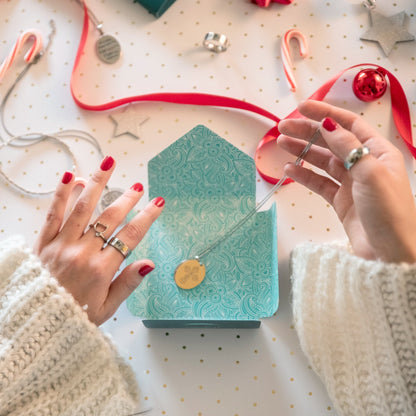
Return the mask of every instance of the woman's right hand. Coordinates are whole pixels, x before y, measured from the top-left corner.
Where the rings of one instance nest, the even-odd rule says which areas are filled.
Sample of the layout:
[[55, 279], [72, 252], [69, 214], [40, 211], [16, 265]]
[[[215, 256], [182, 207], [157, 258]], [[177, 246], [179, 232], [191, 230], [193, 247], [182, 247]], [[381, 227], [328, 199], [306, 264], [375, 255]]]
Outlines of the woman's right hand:
[[[305, 157], [306, 161], [326, 172], [329, 177], [320, 174], [305, 167], [289, 164], [285, 166], [285, 172], [292, 178], [325, 198], [334, 208], [345, 229], [355, 254], [367, 259], [380, 259], [387, 262], [416, 262], [416, 208], [402, 154], [394, 145], [380, 135], [355, 113], [321, 102], [310, 100], [299, 104], [299, 111], [308, 119], [289, 119], [279, 122], [279, 129], [282, 134], [279, 138], [279, 144], [292, 154], [298, 155], [318, 127], [322, 137], [310, 150]], [[364, 145], [369, 148], [370, 154], [363, 157], [348, 171], [344, 166], [344, 161], [351, 151]]]

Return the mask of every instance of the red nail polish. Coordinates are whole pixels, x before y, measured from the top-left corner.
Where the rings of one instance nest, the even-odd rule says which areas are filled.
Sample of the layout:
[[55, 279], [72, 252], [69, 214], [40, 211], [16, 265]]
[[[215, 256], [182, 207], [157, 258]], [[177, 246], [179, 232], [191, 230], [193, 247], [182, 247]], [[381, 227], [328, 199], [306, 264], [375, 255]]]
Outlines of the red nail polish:
[[140, 183], [134, 183], [136, 184], [132, 185], [130, 189], [131, 189], [137, 192], [142, 192], [143, 190], [143, 185]]
[[322, 125], [326, 130], [330, 132], [334, 131], [337, 127], [337, 123], [333, 120], [331, 118], [327, 117], [328, 118], [325, 118], [322, 124]]
[[106, 156], [103, 160], [100, 166], [100, 167], [102, 171], [106, 171], [110, 170], [114, 163], [114, 159], [110, 156]]
[[67, 184], [71, 181], [73, 177], [73, 173], [68, 171], [66, 171], [63, 176], [62, 178], [62, 182], [63, 184]]
[[152, 200], [153, 204], [157, 206], [157, 207], [161, 207], [164, 206], [165, 202], [164, 198], [160, 197], [158, 197]]
[[144, 265], [139, 269], [138, 273], [143, 277], [149, 273], [154, 270], [154, 267], [153, 267], [149, 265]]

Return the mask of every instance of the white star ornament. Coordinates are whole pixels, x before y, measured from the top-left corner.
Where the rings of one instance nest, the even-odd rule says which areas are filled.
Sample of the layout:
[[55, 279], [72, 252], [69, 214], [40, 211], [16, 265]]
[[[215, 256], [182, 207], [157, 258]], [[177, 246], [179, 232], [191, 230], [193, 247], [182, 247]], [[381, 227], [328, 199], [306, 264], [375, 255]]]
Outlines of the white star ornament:
[[149, 118], [143, 118], [138, 115], [133, 105], [129, 104], [125, 110], [110, 115], [110, 117], [114, 122], [116, 126], [115, 128], [114, 137], [120, 136], [124, 134], [128, 134], [132, 136], [137, 139], [141, 138], [140, 137], [140, 126]]

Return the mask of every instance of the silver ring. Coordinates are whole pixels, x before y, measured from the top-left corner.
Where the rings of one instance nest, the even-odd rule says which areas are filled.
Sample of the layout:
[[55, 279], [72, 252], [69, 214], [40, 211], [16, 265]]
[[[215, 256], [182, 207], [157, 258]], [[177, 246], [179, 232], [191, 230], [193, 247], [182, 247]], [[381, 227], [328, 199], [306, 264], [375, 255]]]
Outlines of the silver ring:
[[108, 242], [108, 246], [109, 245], [113, 247], [117, 250], [126, 258], [131, 252], [131, 251], [129, 248], [123, 241], [116, 237], [112, 237]]
[[344, 162], [344, 167], [348, 170], [349, 170], [364, 156], [368, 155], [369, 153], [369, 148], [365, 146], [361, 146], [363, 147], [356, 148], [351, 151], [345, 159]]
[[361, 3], [367, 8], [371, 10], [374, 10], [376, 7], [376, 0], [366, 0]]
[[228, 40], [226, 36], [225, 35], [212, 32], [208, 32], [205, 36], [203, 43], [204, 46], [209, 50], [213, 51], [217, 53], [226, 51], [228, 46]]
[[89, 226], [91, 229], [92, 227], [95, 232], [95, 236], [98, 237], [99, 237], [104, 240], [105, 243], [107, 243], [107, 239], [104, 235], [103, 233], [107, 230], [108, 226], [98, 221], [97, 220], [94, 224], [90, 224]]

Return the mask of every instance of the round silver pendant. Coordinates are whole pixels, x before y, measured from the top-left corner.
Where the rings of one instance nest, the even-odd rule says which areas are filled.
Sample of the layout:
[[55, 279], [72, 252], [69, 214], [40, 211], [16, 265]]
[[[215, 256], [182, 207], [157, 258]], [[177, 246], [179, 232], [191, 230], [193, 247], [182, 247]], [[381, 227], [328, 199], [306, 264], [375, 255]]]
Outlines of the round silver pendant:
[[101, 197], [99, 204], [99, 212], [101, 213], [117, 199], [124, 193], [124, 191], [120, 189], [116, 188], [111, 188], [113, 189], [106, 189]]
[[110, 35], [103, 35], [98, 38], [96, 45], [96, 52], [100, 60], [108, 64], [113, 64], [119, 60], [121, 53], [121, 48], [120, 44], [116, 38]]

